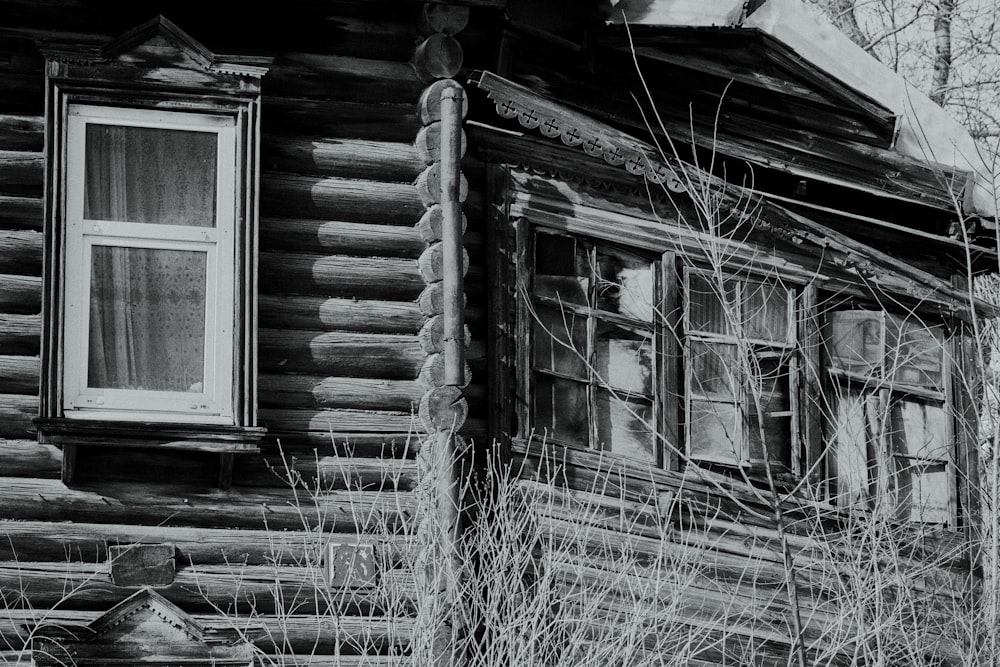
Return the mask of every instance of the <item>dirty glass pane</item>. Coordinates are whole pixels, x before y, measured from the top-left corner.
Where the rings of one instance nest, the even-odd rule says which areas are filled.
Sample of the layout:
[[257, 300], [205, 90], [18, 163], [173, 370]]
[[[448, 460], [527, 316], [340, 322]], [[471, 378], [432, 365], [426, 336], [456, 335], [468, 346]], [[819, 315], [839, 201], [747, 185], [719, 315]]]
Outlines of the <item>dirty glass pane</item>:
[[656, 443], [652, 405], [646, 401], [626, 399], [622, 394], [615, 395], [600, 388], [597, 392], [597, 429], [598, 444], [601, 449], [620, 455], [639, 460], [656, 465]]
[[890, 434], [894, 453], [922, 459], [948, 460], [950, 452], [950, 419], [947, 413], [941, 406], [910, 401], [902, 400], [892, 404], [890, 419]]
[[593, 271], [590, 266], [588, 250], [574, 238], [566, 236], [538, 233], [535, 238], [535, 260], [534, 293], [538, 296], [556, 299], [563, 303], [587, 306]]
[[534, 428], [536, 437], [548, 437], [563, 442], [589, 447], [588, 422], [588, 407], [586, 385], [578, 382], [556, 378], [540, 373], [535, 373], [534, 415]]
[[942, 463], [934, 465], [901, 465], [897, 487], [898, 513], [902, 519], [927, 523], [944, 524], [950, 523], [952, 516], [948, 475], [948, 466]]
[[583, 379], [588, 378], [587, 365], [587, 318], [564, 310], [536, 305], [534, 327], [533, 364], [535, 368], [550, 371]]
[[624, 392], [651, 396], [653, 377], [653, 348], [651, 332], [598, 321], [595, 343], [595, 368], [598, 380]]
[[764, 282], [748, 281], [743, 284], [743, 318], [745, 335], [752, 340], [763, 340], [783, 343], [789, 340], [789, 290], [775, 281], [769, 280]]
[[769, 460], [774, 463], [790, 466], [792, 441], [788, 366], [779, 358], [765, 358], [758, 361], [753, 378], [747, 385], [748, 438], [751, 460], [764, 461], [765, 444]]
[[689, 452], [691, 457], [738, 463], [743, 459], [737, 431], [737, 418], [738, 412], [735, 404], [714, 402], [699, 400], [690, 400], [687, 421]]
[[689, 273], [689, 289], [687, 297], [687, 329], [693, 331], [726, 335], [732, 335], [733, 329], [732, 323], [739, 321], [739, 305], [737, 301], [737, 281], [726, 279], [721, 286], [714, 277], [693, 273]]
[[86, 126], [84, 218], [98, 220], [209, 227], [215, 227], [217, 146], [218, 136], [210, 132], [109, 125], [91, 123]]
[[615, 249], [598, 247], [597, 260], [598, 269], [597, 308], [637, 320], [651, 323], [654, 319], [655, 308], [654, 297], [654, 265], [648, 260], [626, 252]]
[[941, 326], [929, 326], [912, 319], [899, 322], [898, 336], [894, 345], [887, 350], [886, 366], [893, 370], [893, 378], [896, 382], [924, 387], [943, 391], [944, 377], [944, 360], [943, 331]]
[[869, 479], [868, 466], [868, 423], [865, 397], [857, 392], [842, 390], [832, 397], [833, 413], [828, 423], [827, 439], [831, 444], [827, 454], [827, 458], [835, 488], [836, 501], [838, 505], [847, 506], [864, 501], [868, 496]]
[[879, 311], [837, 311], [829, 314], [826, 335], [826, 347], [832, 366], [841, 370], [866, 376], [875, 374], [881, 370], [883, 361], [883, 314]]
[[691, 390], [693, 395], [734, 401], [737, 395], [739, 371], [737, 360], [737, 346], [723, 343], [710, 343], [692, 340], [689, 344], [689, 359], [691, 379]]

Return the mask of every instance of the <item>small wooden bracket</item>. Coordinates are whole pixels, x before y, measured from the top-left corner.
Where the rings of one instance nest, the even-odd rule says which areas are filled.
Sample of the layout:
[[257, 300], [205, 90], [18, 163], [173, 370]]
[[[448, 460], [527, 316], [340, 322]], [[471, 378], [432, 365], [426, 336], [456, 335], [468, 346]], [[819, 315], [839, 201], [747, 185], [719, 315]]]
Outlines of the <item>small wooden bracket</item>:
[[328, 585], [331, 589], [342, 588], [367, 588], [373, 586], [377, 583], [377, 571], [375, 553], [375, 546], [373, 542], [362, 540], [355, 536], [350, 538], [332, 539], [328, 542], [325, 567]]
[[172, 544], [132, 544], [130, 545], [116, 545], [108, 547], [111, 580], [117, 586], [129, 587], [152, 586], [156, 587], [167, 586], [173, 583], [176, 571], [176, 547]]

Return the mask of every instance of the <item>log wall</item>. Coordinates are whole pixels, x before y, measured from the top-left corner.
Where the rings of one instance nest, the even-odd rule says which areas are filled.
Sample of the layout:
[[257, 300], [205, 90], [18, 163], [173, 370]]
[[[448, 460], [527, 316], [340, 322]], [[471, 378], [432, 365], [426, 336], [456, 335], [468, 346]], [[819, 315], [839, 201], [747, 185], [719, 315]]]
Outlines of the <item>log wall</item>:
[[[112, 39], [151, 17], [143, 7], [112, 8], [104, 3], [0, 1], [0, 328], [0, 590], [30, 590], [36, 612], [58, 605], [60, 620], [86, 623], [136, 590], [114, 584], [107, 571], [109, 545], [160, 542], [176, 547], [178, 572], [175, 582], [159, 592], [210, 627], [253, 617], [266, 628], [257, 648], [292, 662], [311, 656], [315, 664], [354, 664], [352, 654], [369, 654], [371, 664], [403, 664], [411, 623], [405, 576], [391, 569], [400, 551], [409, 547], [404, 525], [415, 514], [416, 453], [422, 429], [415, 410], [438, 370], [429, 360], [434, 345], [420, 335], [435, 301], [417, 260], [428, 244], [417, 225], [427, 207], [415, 182], [427, 165], [417, 146], [419, 96], [428, 83], [414, 71], [415, 46], [443, 26], [425, 25], [420, 1], [285, 3], [216, 21], [184, 3], [160, 8], [165, 16], [215, 52], [274, 57], [273, 65], [263, 81], [260, 193], [258, 414], [268, 433], [259, 455], [236, 457], [231, 490], [216, 489], [218, 457], [196, 453], [80, 449], [73, 486], [60, 482], [61, 449], [36, 442], [32, 420], [38, 413], [42, 278], [44, 155], [44, 62], [37, 43]], [[375, 544], [387, 578], [400, 577], [401, 600], [389, 601], [363, 589], [328, 590], [317, 578], [327, 537], [357, 534]], [[485, 434], [482, 342], [472, 342], [469, 354], [477, 379], [465, 392], [475, 411], [465, 425], [471, 435]], [[0, 645], [18, 652], [32, 614], [0, 613]], [[477, 222], [466, 237], [470, 283], [482, 289], [484, 242]], [[497, 2], [470, 2], [478, 27], [469, 31], [474, 53], [488, 55], [483, 38]], [[482, 299], [469, 298], [468, 319], [473, 328], [483, 328]], [[290, 479], [329, 490], [316, 498], [291, 488]], [[471, 220], [482, 210], [482, 193], [469, 196], [466, 211]]]

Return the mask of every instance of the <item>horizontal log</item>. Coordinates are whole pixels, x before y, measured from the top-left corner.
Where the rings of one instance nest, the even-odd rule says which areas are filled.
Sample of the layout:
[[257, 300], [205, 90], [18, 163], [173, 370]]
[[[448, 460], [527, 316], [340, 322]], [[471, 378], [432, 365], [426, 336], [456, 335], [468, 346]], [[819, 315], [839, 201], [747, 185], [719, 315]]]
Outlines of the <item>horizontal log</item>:
[[0, 113], [0, 145], [6, 150], [14, 150], [42, 152], [44, 143], [44, 119], [40, 116], [24, 114], [8, 114]]
[[39, 197], [13, 196], [0, 196], [0, 229], [22, 229], [41, 230], [43, 226], [43, 200]]
[[[210, 612], [234, 607], [254, 610], [256, 614], [311, 613], [327, 616], [380, 615], [379, 592], [352, 590], [328, 591], [323, 583], [322, 567], [255, 566], [232, 563], [228, 565], [206, 565], [180, 570], [170, 585], [156, 587], [157, 593], [189, 612]], [[111, 582], [106, 563], [97, 564], [76, 562], [58, 563], [0, 562], [0, 585], [6, 591], [25, 590], [34, 608], [45, 609], [58, 605], [64, 609], [109, 608], [137, 591], [134, 587], [118, 586]], [[392, 591], [397, 597], [395, 605], [408, 605], [415, 587], [403, 574], [387, 573], [398, 588]]]
[[16, 314], [10, 315], [0, 313], [0, 353], [8, 354], [37, 355], [40, 347], [41, 315], [30, 315]]
[[[295, 454], [288, 452], [267, 455], [263, 457], [242, 457], [237, 460], [236, 469], [240, 485], [253, 486], [261, 482], [270, 487], [276, 483], [289, 485], [297, 480], [302, 480], [312, 488], [411, 491], [417, 486], [419, 474], [418, 465], [413, 458], [366, 458], [336, 454], [321, 454], [316, 450], [305, 453]], [[265, 480], [257, 471], [258, 467], [266, 467], [269, 478]]]
[[[300, 613], [256, 614], [250, 605], [243, 613], [228, 614], [217, 611], [205, 614], [192, 614], [193, 619], [210, 633], [241, 627], [258, 625], [263, 629], [262, 637], [254, 642], [264, 653], [274, 653], [278, 664], [283, 664], [288, 657], [283, 652], [309, 657], [312, 665], [312, 656], [339, 656], [354, 646], [398, 644], [401, 649], [413, 633], [414, 619], [403, 616], [390, 617], [376, 616], [361, 617], [305, 614]], [[0, 616], [0, 639], [6, 646], [19, 647], [26, 637], [25, 629], [32, 627], [39, 622], [39, 611], [35, 609], [10, 609]], [[44, 611], [44, 619], [48, 623], [70, 627], [74, 624], [87, 624], [99, 618], [105, 611], [97, 610], [56, 608]], [[350, 637], [356, 637], [356, 643], [351, 643]], [[366, 663], [347, 662], [349, 665]]]
[[30, 477], [56, 479], [61, 475], [62, 450], [56, 446], [42, 444], [33, 439], [0, 439], [0, 469], [5, 475], [13, 477]]
[[[139, 544], [171, 544], [176, 547], [178, 569], [190, 566], [240, 564], [255, 566], [271, 564], [304, 565], [321, 552], [330, 535], [303, 531], [283, 531], [198, 528], [163, 526], [138, 526], [121, 524], [25, 521], [1, 520], [0, 525], [0, 560], [8, 561], [65, 563], [69, 562], [100, 563], [108, 559], [108, 546]], [[393, 560], [399, 557], [399, 553], [409, 548], [407, 537], [392, 535], [365, 535], [362, 539], [373, 542], [383, 558]]]
[[19, 314], [38, 314], [41, 309], [41, 301], [42, 279], [37, 276], [29, 276], [0, 273], [0, 312]]
[[386, 524], [391, 526], [413, 510], [414, 496], [407, 492], [330, 491], [308, 497], [296, 496], [290, 489], [264, 488], [245, 489], [234, 487], [226, 491], [205, 487], [149, 483], [99, 483], [68, 488], [58, 480], [2, 477], [0, 487], [4, 489], [4, 518], [18, 520], [111, 523], [219, 528], [239, 528], [281, 530], [321, 529], [342, 532], [359, 532], [357, 520], [363, 520], [360, 530], [367, 532], [384, 532]]
[[415, 415], [407, 412], [373, 411], [335, 409], [306, 410], [263, 408], [258, 411], [259, 422], [263, 425], [279, 431], [313, 431], [325, 433], [333, 433], [345, 431], [355, 431], [375, 433], [397, 433], [417, 429]]
[[392, 334], [374, 334], [347, 332], [329, 332], [261, 329], [259, 333], [259, 365], [263, 373], [282, 373], [335, 374], [339, 376], [396, 379], [414, 379], [425, 359], [417, 337]]
[[0, 272], [33, 275], [40, 275], [42, 262], [42, 252], [43, 236], [40, 231], [28, 230], [2, 230], [0, 234]]
[[39, 385], [40, 361], [38, 357], [30, 356], [0, 355], [0, 393], [9, 394], [37, 394]]
[[318, 330], [333, 329], [345, 331], [362, 331], [374, 333], [405, 333], [416, 334], [425, 318], [413, 301], [383, 301], [297, 296], [281, 296], [261, 295], [258, 302], [259, 322], [262, 327], [276, 328], [292, 328]]
[[344, 56], [304, 53], [284, 53], [277, 57], [267, 75], [267, 89], [269, 94], [280, 95], [293, 95], [299, 97], [374, 102], [416, 102], [423, 86], [408, 63]]
[[272, 251], [266, 251], [259, 254], [260, 275], [259, 280], [261, 292], [265, 294], [299, 294], [311, 296], [342, 296], [379, 299], [384, 298], [401, 301], [415, 299], [424, 286], [415, 260], [400, 258], [371, 258]]
[[400, 142], [412, 141], [421, 125], [413, 110], [413, 103], [409, 101], [377, 104], [362, 102], [305, 99], [300, 96], [282, 98], [269, 94], [264, 96], [262, 104], [262, 121], [265, 131], [270, 132], [279, 130], [333, 138], [338, 137]]
[[261, 212], [264, 217], [276, 217], [299, 216], [319, 219], [406, 225], [414, 225], [425, 210], [416, 190], [410, 182], [393, 182], [264, 172], [261, 176]]
[[39, 398], [35, 395], [31, 395], [4, 393], [0, 395], [0, 438], [21, 439], [33, 437], [36, 431], [32, 421], [38, 415], [39, 405]]
[[395, 433], [349, 432], [351, 431], [328, 432], [279, 430], [271, 427], [262, 447], [268, 455], [282, 448], [287, 452], [294, 452], [304, 456], [315, 456], [317, 452], [337, 452], [343, 456], [372, 458], [393, 456], [402, 457], [412, 456], [419, 450], [423, 433], [410, 429]]
[[309, 219], [265, 218], [261, 221], [260, 232], [260, 246], [267, 249], [312, 251], [327, 250], [333, 253], [352, 256], [417, 257], [425, 245], [413, 225], [390, 225], [354, 222], [324, 221]]
[[270, 171], [364, 179], [409, 182], [415, 179], [423, 167], [416, 148], [411, 142], [362, 139], [264, 135], [262, 139], [261, 165]]
[[40, 152], [32, 152], [9, 150], [0, 150], [0, 191], [10, 194], [31, 195], [41, 195], [44, 181], [44, 155]]
[[307, 408], [345, 408], [408, 411], [414, 408], [425, 390], [414, 380], [389, 380], [365, 378], [323, 377], [304, 375], [283, 375], [261, 374], [258, 379], [259, 406], [264, 407]]

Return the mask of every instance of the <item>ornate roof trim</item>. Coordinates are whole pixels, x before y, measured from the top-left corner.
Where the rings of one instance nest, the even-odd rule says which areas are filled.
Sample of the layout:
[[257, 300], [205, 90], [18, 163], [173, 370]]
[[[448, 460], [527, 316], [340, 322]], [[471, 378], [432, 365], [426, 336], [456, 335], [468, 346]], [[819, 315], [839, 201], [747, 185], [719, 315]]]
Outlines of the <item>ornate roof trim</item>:
[[683, 192], [687, 190], [691, 177], [699, 173], [694, 167], [680, 167], [679, 162], [664, 158], [659, 149], [540, 95], [521, 85], [487, 71], [473, 74], [472, 83], [484, 90], [495, 105], [496, 112], [501, 118], [518, 120], [521, 126], [530, 130], [537, 130], [544, 136], [551, 139], [559, 138], [565, 146], [581, 148], [588, 156], [601, 159], [613, 166], [621, 166], [630, 174], [641, 177], [654, 184], [662, 184], [672, 192]]

